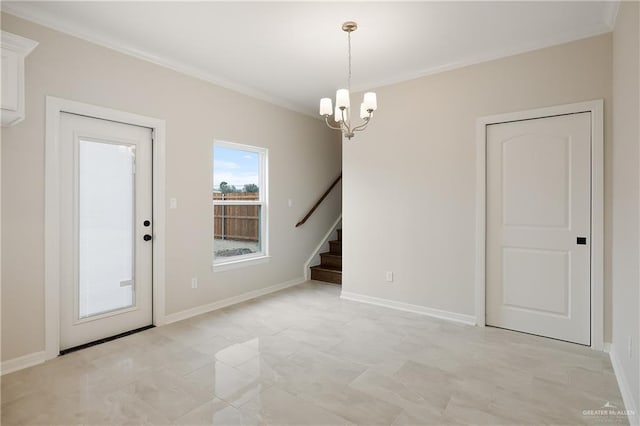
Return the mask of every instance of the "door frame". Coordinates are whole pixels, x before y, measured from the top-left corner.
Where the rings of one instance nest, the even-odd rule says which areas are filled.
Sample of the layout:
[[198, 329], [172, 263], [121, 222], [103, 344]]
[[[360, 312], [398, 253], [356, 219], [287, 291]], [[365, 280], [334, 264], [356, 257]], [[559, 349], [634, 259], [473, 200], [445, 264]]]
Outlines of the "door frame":
[[59, 131], [61, 112], [69, 113], [144, 127], [152, 129], [152, 142], [153, 228], [152, 310], [153, 314], [152, 320], [154, 325], [162, 325], [165, 321], [165, 240], [166, 214], [165, 210], [166, 172], [166, 124], [164, 120], [51, 96], [46, 96], [45, 161], [45, 200], [44, 249], [45, 273], [44, 277], [45, 291], [45, 359], [51, 359], [59, 356], [60, 346], [60, 272], [61, 268], [59, 251], [60, 243], [60, 184]]
[[604, 351], [604, 185], [604, 101], [601, 99], [590, 101], [480, 117], [476, 121], [476, 226], [475, 269], [475, 304], [476, 324], [481, 327], [485, 327], [486, 315], [486, 186], [486, 158], [487, 136], [486, 128], [488, 125], [586, 112], [591, 112], [591, 271], [591, 322], [590, 326], [591, 349]]

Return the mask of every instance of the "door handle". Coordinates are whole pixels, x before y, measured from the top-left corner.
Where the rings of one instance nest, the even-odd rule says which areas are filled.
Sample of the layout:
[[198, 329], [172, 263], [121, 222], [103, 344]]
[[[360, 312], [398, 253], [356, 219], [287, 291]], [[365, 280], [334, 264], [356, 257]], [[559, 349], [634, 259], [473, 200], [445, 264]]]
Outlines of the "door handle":
[[579, 245], [586, 245], [587, 243], [587, 238], [585, 237], [577, 237], [577, 239], [576, 243]]
[[152, 238], [152, 236], [148, 234], [145, 234], [143, 237], [144, 241], [150, 241]]

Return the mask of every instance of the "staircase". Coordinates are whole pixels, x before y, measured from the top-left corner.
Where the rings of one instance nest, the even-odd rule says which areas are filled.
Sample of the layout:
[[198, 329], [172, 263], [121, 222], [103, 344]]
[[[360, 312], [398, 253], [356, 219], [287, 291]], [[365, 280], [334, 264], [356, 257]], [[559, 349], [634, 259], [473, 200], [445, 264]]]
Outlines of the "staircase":
[[337, 230], [338, 239], [336, 240], [329, 241], [330, 251], [325, 253], [320, 253], [321, 260], [321, 264], [316, 266], [311, 267], [311, 279], [341, 285], [342, 269], [342, 229]]

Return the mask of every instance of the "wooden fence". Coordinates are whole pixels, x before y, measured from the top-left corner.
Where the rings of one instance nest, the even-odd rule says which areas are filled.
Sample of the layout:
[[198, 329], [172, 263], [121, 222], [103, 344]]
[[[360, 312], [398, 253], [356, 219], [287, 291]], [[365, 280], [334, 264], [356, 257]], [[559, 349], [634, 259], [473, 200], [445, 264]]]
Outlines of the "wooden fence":
[[[256, 205], [214, 205], [214, 238], [245, 241], [259, 241], [260, 211], [260, 206]], [[213, 193], [213, 200], [258, 200], [258, 193]]]

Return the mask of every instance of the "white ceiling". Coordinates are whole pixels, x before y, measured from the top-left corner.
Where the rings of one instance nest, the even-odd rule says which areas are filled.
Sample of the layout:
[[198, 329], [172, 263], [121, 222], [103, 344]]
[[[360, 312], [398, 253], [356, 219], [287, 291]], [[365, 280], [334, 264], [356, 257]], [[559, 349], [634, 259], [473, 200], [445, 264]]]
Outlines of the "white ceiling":
[[617, 13], [618, 1], [486, 2], [164, 2], [3, 2], [2, 10], [45, 25], [289, 108], [310, 114], [316, 114], [319, 97], [335, 96], [335, 90], [346, 85], [347, 38], [340, 28], [343, 21], [356, 20], [360, 28], [352, 35], [353, 63], [353, 89], [358, 90], [369, 89], [435, 72], [548, 46], [610, 31]]

